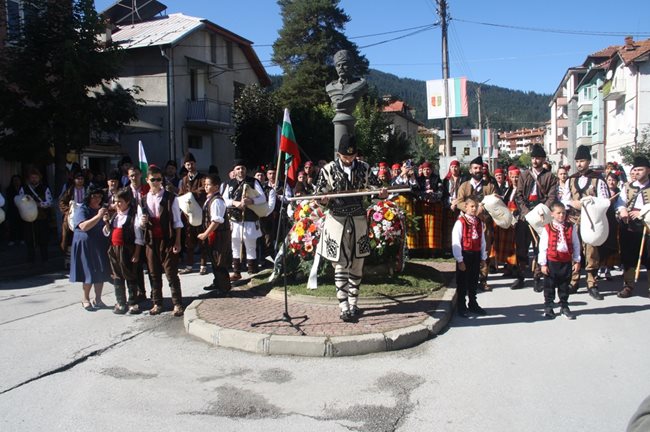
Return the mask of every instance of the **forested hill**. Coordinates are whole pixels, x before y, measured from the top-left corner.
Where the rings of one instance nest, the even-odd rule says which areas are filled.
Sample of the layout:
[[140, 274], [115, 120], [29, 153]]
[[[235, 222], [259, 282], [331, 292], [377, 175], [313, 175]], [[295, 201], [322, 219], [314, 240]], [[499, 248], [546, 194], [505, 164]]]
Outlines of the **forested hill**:
[[[550, 117], [550, 109], [548, 105], [551, 96], [532, 92], [526, 92], [483, 84], [481, 90], [482, 113], [484, 126], [487, 118], [492, 129], [511, 130], [543, 126]], [[425, 82], [408, 78], [400, 78], [394, 75], [371, 69], [368, 78], [369, 83], [376, 88], [379, 95], [391, 95], [399, 97], [416, 110], [415, 115], [417, 119], [426, 123], [430, 126], [443, 126], [443, 121], [427, 121], [426, 92]], [[468, 80], [467, 93], [470, 113], [470, 117], [453, 119], [453, 127], [478, 127], [477, 114], [478, 109], [476, 93], [477, 84]]]
[[[550, 117], [550, 109], [548, 105], [551, 96], [532, 92], [527, 92], [483, 84], [481, 88], [482, 114], [485, 128], [488, 120], [491, 128], [505, 130], [513, 130], [543, 126]], [[371, 86], [375, 87], [377, 95], [393, 95], [407, 102], [415, 111], [416, 118], [430, 126], [444, 127], [443, 120], [431, 121], [426, 120], [426, 89], [424, 81], [407, 78], [400, 78], [394, 75], [371, 69], [367, 78]], [[477, 112], [476, 83], [468, 81], [467, 89], [470, 117], [452, 119], [453, 128], [470, 127], [474, 128], [478, 127]], [[280, 87], [282, 76], [271, 76], [274, 88]]]

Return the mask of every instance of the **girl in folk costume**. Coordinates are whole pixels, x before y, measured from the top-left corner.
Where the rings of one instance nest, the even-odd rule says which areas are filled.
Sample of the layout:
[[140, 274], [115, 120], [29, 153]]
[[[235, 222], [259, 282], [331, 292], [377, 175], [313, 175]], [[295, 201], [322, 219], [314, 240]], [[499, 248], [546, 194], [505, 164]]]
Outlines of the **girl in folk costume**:
[[127, 312], [127, 305], [126, 286], [128, 286], [128, 313], [133, 314], [140, 314], [137, 293], [138, 289], [137, 282], [138, 262], [140, 261], [141, 251], [144, 245], [144, 233], [141, 227], [136, 223], [136, 212], [135, 207], [131, 205], [132, 195], [128, 189], [122, 189], [114, 195], [116, 211], [112, 217], [106, 214], [103, 219], [105, 223], [103, 230], [104, 235], [110, 238], [110, 246], [108, 252], [108, 256], [113, 276], [115, 290], [116, 304], [113, 310], [114, 314], [123, 314]]
[[460, 186], [466, 179], [461, 174], [459, 160], [454, 160], [450, 162], [448, 172], [443, 181], [442, 191], [443, 215], [442, 238], [443, 236], [443, 250], [447, 253], [451, 252], [451, 233], [454, 222], [458, 217], [460, 213], [457, 207], [457, 192]]
[[70, 203], [72, 200], [76, 204], [80, 205], [83, 203], [86, 193], [85, 179], [84, 174], [80, 171], [73, 173], [73, 184], [68, 187], [61, 195], [59, 202], [59, 208], [63, 217], [61, 229], [61, 241], [60, 246], [65, 255], [64, 265], [68, 269], [70, 265], [70, 247], [72, 243], [73, 232], [69, 229]]
[[205, 290], [217, 290], [218, 293], [223, 294], [231, 290], [231, 284], [228, 269], [232, 262], [232, 254], [230, 224], [226, 216], [226, 207], [225, 202], [219, 193], [220, 179], [216, 174], [208, 174], [204, 179], [204, 186], [207, 197], [206, 201], [203, 207], [203, 231], [198, 234], [197, 238], [206, 243], [208, 252], [211, 259], [214, 278], [211, 285], [204, 287]]
[[[621, 223], [619, 232], [621, 259], [624, 271], [623, 275], [624, 285], [617, 295], [621, 298], [626, 298], [632, 295], [635, 284], [635, 269], [640, 255], [642, 264], [648, 269], [650, 264], [648, 251], [650, 244], [650, 240], [646, 237], [644, 248], [641, 251], [642, 238], [647, 232], [644, 228], [643, 218], [641, 217], [640, 210], [643, 206], [650, 203], [650, 161], [644, 156], [634, 157], [633, 167], [631, 171], [631, 181], [624, 185], [618, 197], [616, 207]], [[646, 288], [645, 295], [649, 294]]]
[[540, 236], [538, 262], [545, 277], [544, 286], [544, 316], [549, 319], [555, 318], [553, 307], [555, 296], [555, 288], [557, 287], [561, 308], [561, 314], [572, 320], [576, 318], [569, 309], [568, 300], [570, 293], [569, 285], [573, 273], [579, 272], [581, 259], [580, 252], [580, 243], [576, 226], [566, 221], [566, 211], [564, 205], [560, 202], [554, 202], [550, 208], [553, 221], [545, 226]]
[[[400, 173], [392, 179], [392, 186], [411, 186], [413, 189], [417, 188], [417, 182], [412, 162], [410, 159], [403, 161], [400, 167]], [[405, 193], [402, 193], [391, 199], [403, 209], [406, 215], [412, 217], [417, 216], [415, 205], [415, 198], [412, 192]], [[418, 239], [418, 232], [407, 227], [406, 245], [409, 250], [417, 249]]]
[[607, 174], [605, 179], [608, 189], [609, 197], [611, 203], [606, 215], [609, 227], [609, 234], [607, 240], [599, 248], [600, 265], [598, 278], [602, 279], [611, 280], [612, 278], [610, 271], [612, 267], [620, 265], [619, 240], [619, 224], [616, 213], [616, 203], [621, 190], [618, 186], [620, 179], [618, 171], [612, 171]]
[[558, 197], [562, 197], [566, 193], [569, 191], [569, 183], [568, 181], [570, 166], [560, 166], [557, 171], [558, 185]]
[[[485, 263], [487, 256], [484, 232], [485, 224], [477, 217], [478, 203], [474, 198], [467, 198], [464, 204], [465, 210], [455, 223], [452, 232], [452, 252], [457, 263], [456, 278], [458, 293], [458, 301], [457, 308], [459, 316], [468, 317], [468, 311], [481, 315], [486, 315], [486, 311], [480, 307], [477, 301], [477, 290], [481, 264]], [[468, 297], [469, 303], [465, 302]]]
[[422, 216], [422, 224], [419, 231], [417, 248], [426, 250], [428, 254], [442, 249], [442, 205], [441, 201], [442, 195], [442, 183], [439, 176], [433, 172], [433, 165], [429, 162], [425, 162], [420, 165], [423, 174], [417, 178], [418, 188], [418, 199], [416, 203], [416, 214]]
[[[515, 243], [515, 226], [506, 229], [502, 228], [495, 224], [494, 231], [493, 251], [497, 263], [505, 263], [505, 268], [503, 276], [510, 276], [515, 273], [517, 265]], [[509, 186], [498, 188], [497, 189], [503, 192], [502, 199], [516, 219], [518, 215], [517, 207], [514, 198], [516, 190], [516, 185], [519, 179], [520, 171], [515, 165], [508, 168], [508, 176], [506, 181]]]
[[152, 300], [154, 305], [149, 312], [150, 316], [163, 313], [162, 276], [164, 272], [170, 286], [172, 299], [174, 305], [173, 316], [183, 316], [183, 311], [181, 286], [178, 271], [179, 254], [181, 249], [181, 230], [183, 226], [181, 219], [179, 205], [175, 196], [162, 188], [163, 175], [161, 169], [153, 165], [148, 168], [147, 181], [150, 189], [142, 203], [138, 208], [137, 220], [146, 231], [145, 236], [146, 249], [145, 250], [152, 289]]

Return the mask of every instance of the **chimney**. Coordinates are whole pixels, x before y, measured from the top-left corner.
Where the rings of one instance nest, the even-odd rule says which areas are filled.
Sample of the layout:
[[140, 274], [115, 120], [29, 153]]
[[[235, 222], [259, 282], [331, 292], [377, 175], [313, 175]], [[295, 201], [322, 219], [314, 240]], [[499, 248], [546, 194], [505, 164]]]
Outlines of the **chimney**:
[[631, 51], [635, 49], [633, 37], [631, 36], [627, 36], [625, 39], [625, 50], [627, 51]]

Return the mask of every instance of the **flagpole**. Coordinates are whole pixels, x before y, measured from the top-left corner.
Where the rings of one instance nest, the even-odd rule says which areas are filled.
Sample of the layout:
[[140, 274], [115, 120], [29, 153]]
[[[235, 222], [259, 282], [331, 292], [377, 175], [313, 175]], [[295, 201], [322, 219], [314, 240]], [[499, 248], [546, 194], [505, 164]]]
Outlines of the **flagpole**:
[[278, 126], [277, 129], [276, 139], [277, 143], [276, 152], [278, 157], [276, 167], [276, 172], [275, 181], [273, 187], [276, 188], [279, 183], [280, 167], [281, 161], [283, 160], [284, 152], [280, 149], [280, 145], [281, 127]]

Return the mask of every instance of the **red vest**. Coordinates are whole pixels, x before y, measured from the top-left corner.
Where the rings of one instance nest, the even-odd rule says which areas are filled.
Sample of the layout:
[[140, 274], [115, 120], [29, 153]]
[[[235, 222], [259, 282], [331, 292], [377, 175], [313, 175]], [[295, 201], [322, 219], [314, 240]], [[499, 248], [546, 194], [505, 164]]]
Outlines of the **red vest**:
[[462, 225], [462, 251], [481, 252], [482, 228], [482, 222], [476, 217], [476, 223], [475, 225], [477, 234], [477, 238], [475, 239], [472, 238], [472, 224], [462, 215], [459, 219]]
[[545, 227], [549, 238], [548, 242], [547, 259], [554, 262], [572, 262], [573, 248], [572, 239], [573, 225], [565, 223], [565, 232], [564, 232], [567, 245], [567, 252], [559, 252], [557, 249], [559, 237], [559, 232], [554, 228], [552, 223], [548, 223]]

